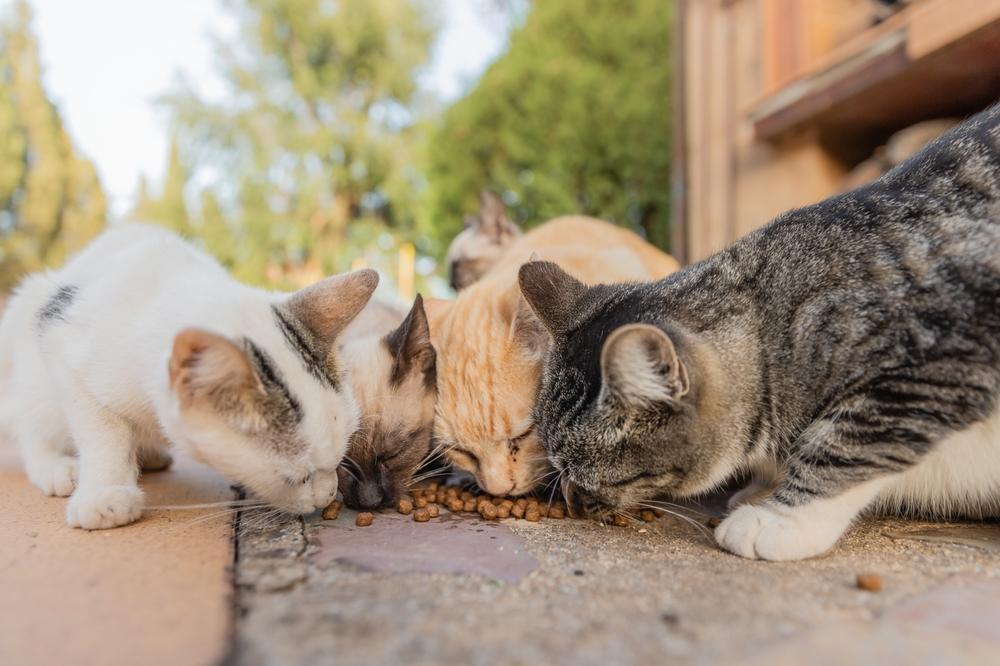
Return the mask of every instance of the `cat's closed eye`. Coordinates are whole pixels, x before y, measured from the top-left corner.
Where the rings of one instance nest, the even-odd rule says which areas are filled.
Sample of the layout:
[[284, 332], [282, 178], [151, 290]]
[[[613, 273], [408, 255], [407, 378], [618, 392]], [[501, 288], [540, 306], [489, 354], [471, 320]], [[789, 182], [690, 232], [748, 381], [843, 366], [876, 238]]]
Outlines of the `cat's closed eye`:
[[468, 450], [456, 447], [451, 450], [452, 455], [457, 457], [460, 462], [465, 461], [469, 462], [469, 466], [479, 469], [480, 465], [480, 462], [478, 458], [475, 454]]
[[293, 487], [305, 484], [312, 480], [312, 474], [311, 472], [304, 475], [295, 477], [289, 476], [285, 476], [284, 479], [285, 484], [290, 487]]

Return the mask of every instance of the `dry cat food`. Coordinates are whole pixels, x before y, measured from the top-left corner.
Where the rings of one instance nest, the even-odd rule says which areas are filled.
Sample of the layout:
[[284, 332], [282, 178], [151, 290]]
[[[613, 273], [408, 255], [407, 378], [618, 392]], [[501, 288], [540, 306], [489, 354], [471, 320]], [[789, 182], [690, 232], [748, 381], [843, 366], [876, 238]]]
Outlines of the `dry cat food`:
[[414, 510], [413, 501], [407, 498], [403, 498], [399, 500], [397, 507], [398, 512], [404, 515], [408, 515]]
[[413, 513], [413, 520], [416, 522], [428, 522], [430, 519], [430, 513], [427, 508], [417, 508]]
[[856, 585], [859, 589], [872, 592], [879, 592], [882, 588], [882, 581], [880, 576], [876, 574], [858, 574], [856, 578]]
[[374, 520], [374, 515], [370, 512], [359, 512], [356, 517], [356, 525], [359, 527], [366, 527], [371, 526]]
[[322, 512], [322, 518], [326, 520], [336, 520], [343, 506], [343, 503], [337, 500], [333, 500]]

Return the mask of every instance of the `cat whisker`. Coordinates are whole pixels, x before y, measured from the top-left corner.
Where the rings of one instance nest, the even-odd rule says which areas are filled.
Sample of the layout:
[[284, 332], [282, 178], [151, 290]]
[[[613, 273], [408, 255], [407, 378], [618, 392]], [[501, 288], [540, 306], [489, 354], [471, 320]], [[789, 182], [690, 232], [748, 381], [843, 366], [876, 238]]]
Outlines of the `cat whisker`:
[[645, 503], [639, 503], [639, 507], [662, 511], [679, 519], [693, 526], [698, 530], [711, 539], [713, 534], [704, 525], [690, 517], [674, 511], [657, 506], [649, 505]]
[[241, 500], [235, 500], [189, 504], [168, 504], [147, 506], [145, 510], [156, 511], [179, 510], [190, 510], [220, 507], [245, 508], [250, 508], [258, 506], [264, 506], [268, 503], [258, 499], [245, 499]]

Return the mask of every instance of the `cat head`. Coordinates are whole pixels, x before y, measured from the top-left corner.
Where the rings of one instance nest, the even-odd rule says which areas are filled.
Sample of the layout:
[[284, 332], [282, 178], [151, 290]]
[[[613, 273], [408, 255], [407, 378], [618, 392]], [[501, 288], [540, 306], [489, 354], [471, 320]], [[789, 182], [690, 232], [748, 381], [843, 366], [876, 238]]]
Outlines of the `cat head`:
[[449, 248], [446, 259], [449, 270], [451, 286], [457, 291], [462, 290], [478, 280], [494, 266], [509, 245], [522, 235], [520, 228], [506, 217], [506, 208], [501, 198], [495, 193], [485, 190], [480, 193], [480, 207], [478, 215], [467, 217], [464, 223], [465, 229], [454, 238]]
[[337, 469], [359, 417], [351, 386], [346, 382], [336, 350], [337, 337], [366, 304], [378, 282], [378, 274], [370, 269], [329, 278], [277, 301], [267, 297], [237, 304], [243, 331], [230, 337], [201, 329], [186, 329], [175, 335], [168, 368], [172, 415], [170, 433], [195, 456], [275, 507], [303, 514], [330, 503], [337, 491]]
[[430, 455], [432, 427], [436, 397], [435, 351], [432, 345], [422, 297], [418, 295], [409, 313], [397, 327], [387, 334], [367, 335], [344, 343], [342, 353], [351, 370], [351, 380], [361, 413], [360, 425], [351, 437], [347, 454], [339, 470], [340, 490], [346, 504], [355, 509], [371, 509], [393, 506], [410, 486], [415, 473]]
[[433, 435], [456, 466], [473, 474], [480, 488], [494, 495], [521, 495], [529, 492], [543, 482], [550, 467], [534, 427], [531, 413], [549, 337], [511, 280], [487, 278], [462, 292], [454, 303], [435, 302], [431, 313], [431, 331], [438, 353], [438, 397]]
[[552, 263], [534, 262], [520, 267], [519, 283], [525, 298], [553, 338], [534, 411], [535, 425], [561, 478], [570, 509], [576, 515], [602, 515], [616, 509], [631, 509], [641, 502], [663, 495], [688, 496], [708, 489], [719, 483], [726, 474], [731, 454], [714, 426], [724, 421], [714, 389], [718, 372], [710, 350], [696, 336], [677, 326], [656, 323], [657, 300], [652, 285], [630, 284], [587, 287]]

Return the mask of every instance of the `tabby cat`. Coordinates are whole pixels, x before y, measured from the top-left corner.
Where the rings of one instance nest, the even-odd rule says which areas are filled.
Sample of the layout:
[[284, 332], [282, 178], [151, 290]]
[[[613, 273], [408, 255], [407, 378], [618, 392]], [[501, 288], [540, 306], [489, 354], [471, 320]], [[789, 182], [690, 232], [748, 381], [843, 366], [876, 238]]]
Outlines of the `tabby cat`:
[[526, 494], [543, 481], [550, 467], [532, 426], [531, 411], [549, 338], [520, 295], [517, 283], [517, 268], [535, 252], [562, 263], [579, 278], [592, 281], [658, 278], [678, 268], [676, 261], [626, 230], [589, 217], [562, 217], [539, 226], [512, 244], [498, 265], [478, 282], [462, 291], [455, 302], [427, 301], [432, 340], [437, 351], [437, 401], [434, 435], [457, 466], [474, 474], [481, 488], [496, 495]]
[[714, 531], [721, 547], [747, 558], [786, 560], [816, 556], [830, 549], [858, 515], [869, 507], [932, 516], [996, 516], [1000, 505], [1000, 117], [1000, 107], [994, 107], [963, 124], [869, 186], [785, 214], [716, 255], [656, 283], [585, 286], [553, 264], [536, 261], [519, 270], [523, 293], [554, 339], [534, 413], [537, 430], [562, 476], [574, 511], [595, 514], [631, 507], [657, 496], [689, 497], [712, 489], [742, 470], [778, 471], [777, 485], [766, 501], [739, 505]]

